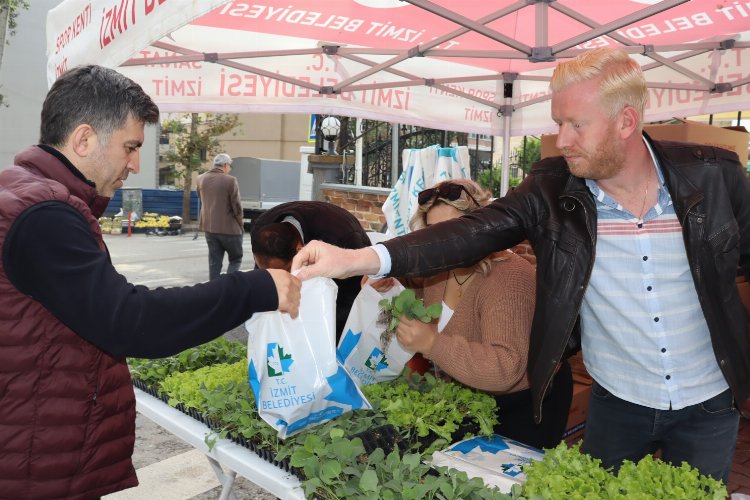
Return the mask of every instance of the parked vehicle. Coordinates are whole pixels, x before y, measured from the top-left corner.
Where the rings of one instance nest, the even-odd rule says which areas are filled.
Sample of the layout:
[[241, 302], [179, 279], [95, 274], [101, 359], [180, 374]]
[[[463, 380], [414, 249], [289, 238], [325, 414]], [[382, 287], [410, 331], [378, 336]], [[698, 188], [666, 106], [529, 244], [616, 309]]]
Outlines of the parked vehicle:
[[238, 179], [243, 211], [244, 230], [249, 231], [253, 220], [266, 210], [284, 202], [300, 200], [300, 188], [301, 166], [299, 161], [265, 159], [250, 157], [234, 157], [230, 174]]

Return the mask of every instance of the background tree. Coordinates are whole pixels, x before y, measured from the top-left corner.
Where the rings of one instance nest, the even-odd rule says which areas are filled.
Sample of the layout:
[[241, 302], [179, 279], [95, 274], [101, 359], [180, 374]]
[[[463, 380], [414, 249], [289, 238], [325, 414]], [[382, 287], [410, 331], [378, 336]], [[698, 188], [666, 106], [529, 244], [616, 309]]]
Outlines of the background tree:
[[518, 160], [518, 166], [523, 172], [525, 177], [530, 172], [532, 164], [540, 159], [541, 159], [541, 141], [538, 137], [530, 136], [524, 136], [523, 143], [515, 148], [513, 153]]
[[169, 162], [173, 162], [172, 171], [176, 178], [184, 179], [182, 213], [182, 219], [186, 222], [190, 221], [190, 205], [192, 186], [192, 172], [204, 172], [203, 162], [219, 152], [220, 144], [218, 137], [234, 129], [239, 123], [239, 117], [235, 114], [190, 113], [182, 115], [177, 119], [170, 119], [163, 122], [162, 127], [163, 131], [177, 135], [174, 145], [174, 149], [166, 153], [165, 157]]
[[[29, 9], [29, 3], [24, 0], [0, 0], [0, 68], [2, 65], [5, 47], [9, 42], [9, 38], [15, 34], [15, 30], [17, 26], [16, 21], [20, 9]], [[4, 101], [4, 96], [0, 93], [0, 105], [8, 105]]]
[[[510, 156], [510, 167], [515, 167], [523, 174], [515, 176], [511, 176], [509, 180], [509, 187], [512, 188], [516, 187], [530, 171], [533, 164], [541, 158], [541, 142], [539, 138], [531, 136], [524, 136], [523, 143], [512, 149]], [[501, 182], [502, 166], [499, 162], [494, 167], [485, 169], [478, 172], [477, 178], [477, 182], [484, 187], [492, 191], [494, 197], [498, 197], [502, 194], [500, 192]]]

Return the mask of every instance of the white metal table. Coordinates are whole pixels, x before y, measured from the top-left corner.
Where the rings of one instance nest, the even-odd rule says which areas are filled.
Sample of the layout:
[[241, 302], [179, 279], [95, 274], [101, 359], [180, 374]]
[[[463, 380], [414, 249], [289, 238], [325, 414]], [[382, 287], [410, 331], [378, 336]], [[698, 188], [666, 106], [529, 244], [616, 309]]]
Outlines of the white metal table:
[[222, 486], [221, 500], [235, 499], [232, 488], [237, 473], [281, 499], [306, 499], [298, 477], [277, 467], [251, 451], [227, 439], [218, 439], [210, 451], [204, 440], [205, 436], [213, 431], [200, 422], [141, 390], [134, 388], [138, 411], [151, 420], [203, 453], [208, 459]]

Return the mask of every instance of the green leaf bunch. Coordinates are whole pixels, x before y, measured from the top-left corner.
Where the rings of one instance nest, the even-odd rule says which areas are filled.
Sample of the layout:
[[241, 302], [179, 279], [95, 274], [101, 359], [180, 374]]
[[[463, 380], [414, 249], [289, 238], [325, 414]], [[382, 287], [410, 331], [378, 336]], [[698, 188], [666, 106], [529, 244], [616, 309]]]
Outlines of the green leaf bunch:
[[501, 492], [498, 488], [486, 485], [480, 478], [469, 478], [465, 472], [446, 467], [437, 467], [435, 468], [440, 474], [435, 486], [437, 487], [436, 498], [458, 500], [466, 498], [473, 499], [510, 499], [512, 497]]
[[335, 429], [344, 430], [347, 437], [351, 438], [357, 434], [370, 431], [375, 428], [385, 425], [387, 421], [384, 415], [380, 412], [366, 411], [359, 411], [357, 412], [348, 412], [338, 417], [323, 424], [311, 427], [282, 441], [279, 440], [278, 445], [274, 450], [277, 454], [277, 459], [280, 460], [290, 457], [295, 450], [303, 446], [306, 439], [311, 435], [316, 435], [322, 440], [329, 440], [332, 432]]
[[307, 480], [303, 481], [303, 488], [307, 497], [318, 496], [322, 498], [344, 498], [353, 496], [358, 490], [359, 477], [357, 463], [366, 452], [360, 438], [350, 439], [345, 438], [343, 429], [331, 429], [327, 440], [316, 434], [307, 435], [302, 446], [298, 447], [291, 455], [290, 465], [302, 469]]
[[218, 363], [234, 363], [243, 359], [247, 359], [247, 346], [242, 343], [228, 340], [219, 336], [217, 339], [199, 346], [185, 350], [173, 356], [155, 359], [129, 358], [128, 362], [132, 378], [140, 381], [149, 386], [154, 386], [172, 373], [188, 371]]
[[437, 474], [424, 460], [425, 455], [417, 453], [408, 453], [401, 455], [397, 449], [387, 454], [381, 449], [377, 449], [367, 457], [366, 468], [362, 473], [359, 483], [360, 492], [356, 494], [357, 498], [396, 500], [444, 499], [449, 500], [478, 499], [505, 499], [510, 497], [501, 493], [498, 489], [489, 487], [479, 478], [470, 479], [466, 473], [454, 469], [440, 468], [443, 474]]
[[[497, 490], [486, 487], [480, 479], [469, 479], [465, 473], [445, 468], [431, 469], [424, 461], [432, 452], [471, 435], [457, 436], [458, 428], [468, 420], [478, 425], [481, 434], [491, 434], [497, 419], [496, 400], [487, 394], [430, 375], [406, 374], [393, 381], [365, 386], [362, 391], [374, 407], [372, 411], [350, 412], [322, 425], [311, 428], [284, 441], [279, 439], [275, 430], [261, 419], [247, 379], [246, 347], [240, 343], [218, 340], [183, 352], [164, 364], [150, 364], [161, 360], [131, 360], [135, 366], [134, 373], [145, 373], [158, 367], [170, 373], [157, 379], [173, 405], [180, 402], [219, 423], [221, 428], [205, 438], [209, 445], [231, 433], [251, 441], [260, 448], [274, 452], [277, 461], [287, 460], [304, 472], [303, 487], [307, 496], [323, 499], [355, 498], [376, 499], [466, 499], [509, 498]], [[626, 461], [616, 476], [601, 467], [600, 461], [581, 453], [578, 444], [570, 448], [563, 443], [546, 452], [544, 458], [523, 468], [528, 478], [525, 484], [513, 486], [513, 500], [564, 499], [724, 499], [727, 493], [723, 483], [701, 475], [687, 464], [676, 467], [648, 456], [635, 464]], [[408, 453], [377, 449], [368, 455], [356, 434], [387, 424], [394, 425], [412, 448]], [[426, 449], [416, 438], [437, 437]], [[234, 357], [233, 363], [220, 362]]]
[[390, 299], [380, 299], [379, 304], [380, 308], [391, 316], [387, 329], [394, 332], [398, 325], [402, 316], [412, 319], [418, 319], [423, 322], [428, 323], [440, 316], [442, 308], [442, 304], [438, 303], [425, 307], [423, 300], [417, 297], [412, 289], [407, 288]]
[[174, 373], [165, 378], [160, 384], [160, 388], [169, 398], [168, 404], [174, 406], [181, 402], [187, 407], [202, 411], [206, 410], [206, 395], [201, 389], [205, 388], [210, 390], [235, 384], [242, 384], [247, 385], [247, 361], [243, 360], [232, 364], [223, 363], [207, 366], [191, 371]]
[[307, 498], [332, 499], [347, 499], [352, 498], [376, 500], [469, 499], [498, 499], [511, 498], [494, 489], [487, 488], [481, 479], [469, 479], [465, 473], [452, 470], [450, 474], [434, 475], [430, 466], [424, 463], [422, 454], [414, 453], [401, 455], [396, 449], [388, 454], [379, 448], [367, 455], [360, 438], [347, 439], [342, 429], [332, 428], [324, 435], [310, 434], [292, 454], [290, 462], [293, 467], [302, 468], [307, 479], [301, 482]]
[[523, 499], [562, 499], [581, 500], [586, 499], [597, 500], [607, 498], [606, 485], [611, 477], [610, 473], [601, 466], [601, 461], [579, 451], [580, 442], [569, 448], [565, 442], [561, 442], [557, 447], [546, 450], [543, 459], [532, 463], [523, 468], [527, 478], [523, 486]]
[[679, 466], [675, 466], [648, 455], [635, 464], [631, 461], [624, 461], [608, 490], [612, 499], [624, 499], [642, 500], [658, 498], [681, 500], [701, 500], [705, 499], [722, 500], [728, 497], [725, 485], [720, 481], [709, 476], [701, 475], [698, 470], [690, 466], [686, 461]]
[[235, 436], [240, 436], [262, 448], [275, 451], [280, 443], [277, 431], [260, 418], [253, 392], [246, 380], [230, 382], [226, 385], [216, 385], [209, 383], [210, 389], [204, 385], [200, 387], [200, 392], [205, 402], [205, 407], [196, 409], [205, 416], [221, 424], [222, 428], [207, 436], [206, 442], [211, 449], [214, 441], [219, 438], [226, 438], [230, 432]]
[[723, 499], [727, 497], [727, 490], [722, 482], [699, 474], [698, 470], [684, 462], [677, 467], [647, 455], [636, 464], [625, 460], [616, 475], [601, 466], [601, 461], [581, 452], [579, 443], [569, 448], [563, 441], [554, 449], [546, 450], [543, 459], [523, 467], [528, 480], [523, 485], [513, 487], [513, 497], [520, 500], [533, 499], [561, 499], [644, 500], [663, 499], [676, 500]]
[[495, 397], [459, 384], [437, 378], [427, 372], [424, 376], [413, 374], [408, 377], [404, 375], [392, 381], [363, 386], [362, 390], [374, 409], [385, 414], [389, 423], [393, 425], [406, 435], [407, 441], [415, 436], [426, 437], [432, 430], [440, 439], [435, 444], [439, 446], [473, 436], [468, 434], [461, 436], [454, 436], [461, 424], [466, 423], [465, 419], [478, 424], [481, 434], [492, 434], [493, 427], [497, 422]]

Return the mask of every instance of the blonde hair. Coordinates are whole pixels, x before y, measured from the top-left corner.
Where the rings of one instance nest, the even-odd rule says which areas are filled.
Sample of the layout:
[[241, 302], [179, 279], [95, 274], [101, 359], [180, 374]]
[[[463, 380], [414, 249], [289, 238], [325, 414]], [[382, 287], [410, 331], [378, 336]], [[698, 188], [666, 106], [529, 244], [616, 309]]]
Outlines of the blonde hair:
[[[462, 191], [460, 197], [454, 201], [435, 196], [424, 204], [419, 206], [416, 212], [412, 218], [409, 225], [410, 229], [414, 231], [427, 227], [426, 219], [428, 211], [435, 206], [444, 205], [448, 205], [465, 214], [466, 214], [490, 204], [492, 200], [491, 192], [485, 189], [475, 182], [469, 179], [457, 179], [443, 181], [431, 187], [437, 189], [444, 185], [454, 184], [463, 186], [466, 191]], [[476, 264], [476, 268], [481, 274], [486, 275], [490, 270], [492, 261], [504, 260], [506, 257], [498, 257], [494, 252]], [[478, 205], [465, 193], [469, 192], [474, 199], [480, 205]]]
[[639, 112], [639, 127], [642, 123], [647, 99], [647, 91], [645, 78], [639, 64], [620, 48], [598, 48], [583, 53], [573, 59], [562, 62], [555, 68], [550, 83], [550, 88], [553, 93], [567, 88], [575, 84], [599, 78], [600, 95], [604, 110], [611, 119], [627, 106], [631, 106]]

